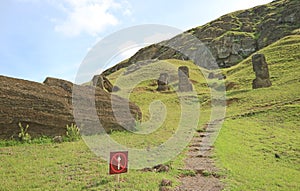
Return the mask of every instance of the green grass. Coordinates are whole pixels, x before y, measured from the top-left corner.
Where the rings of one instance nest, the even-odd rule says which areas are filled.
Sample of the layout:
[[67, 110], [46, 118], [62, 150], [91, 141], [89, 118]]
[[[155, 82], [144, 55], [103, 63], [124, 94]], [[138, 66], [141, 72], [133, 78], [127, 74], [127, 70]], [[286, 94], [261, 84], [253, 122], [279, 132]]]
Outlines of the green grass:
[[233, 31], [227, 31], [227, 32], [220, 36], [215, 39], [216, 40], [220, 40], [224, 38], [225, 37], [231, 36], [232, 37], [236, 38], [236, 40], [239, 40], [239, 38], [244, 37], [248, 37], [254, 39], [255, 37], [254, 33], [247, 32]]
[[[192, 63], [187, 61], [169, 60], [160, 61], [144, 67], [142, 71], [134, 72], [129, 75], [122, 75], [123, 70], [109, 76], [110, 80], [120, 87], [122, 87], [122, 91], [116, 93], [121, 96], [127, 97], [127, 93], [130, 92], [129, 98], [141, 108], [143, 115], [142, 123], [139, 127], [137, 133], [127, 132], [112, 132], [111, 137], [116, 141], [121, 144], [131, 148], [142, 149], [152, 149], [166, 142], [171, 138], [176, 137], [176, 133], [180, 132], [184, 134], [191, 132], [191, 136], [198, 129], [202, 128], [203, 124], [209, 121], [209, 112], [207, 111], [201, 110], [201, 114], [197, 113], [198, 106], [197, 108], [192, 106], [188, 113], [190, 119], [196, 118], [199, 119], [199, 115], [201, 116], [199, 121], [195, 126], [195, 121], [185, 118], [185, 124], [183, 128], [179, 125], [182, 118], [182, 103], [180, 100], [184, 98], [185, 94], [178, 95], [174, 90], [178, 88], [178, 82], [177, 71], [179, 66], [185, 65], [190, 68], [190, 76], [194, 84], [194, 88], [198, 90], [195, 96], [197, 96], [197, 93], [204, 94], [203, 99], [209, 100], [210, 98], [206, 96], [210, 89], [205, 84], [205, 78], [200, 74], [199, 76], [199, 68]], [[171, 91], [157, 92], [154, 83], [159, 76], [160, 72], [165, 72], [166, 70], [170, 76]], [[179, 136], [173, 140], [178, 144], [172, 144], [176, 147], [179, 145], [183, 146], [187, 145], [186, 141]], [[156, 102], [158, 101], [164, 104], [164, 109], [152, 105]], [[177, 151], [172, 148], [169, 152], [171, 153]], [[165, 115], [165, 120], [159, 118]], [[136, 84], [132, 81], [138, 80]], [[201, 101], [197, 99], [197, 104]], [[160, 121], [163, 123], [154, 123]], [[150, 128], [147, 124], [151, 124]], [[139, 134], [142, 132], [147, 134]], [[130, 87], [132, 83], [134, 86]]]
[[52, 138], [44, 136], [36, 138], [29, 140], [31, 141], [24, 142], [17, 140], [11, 139], [13, 140], [0, 140], [0, 147], [5, 147], [14, 146], [23, 145], [38, 144], [42, 144], [51, 143], [53, 142]]
[[[273, 86], [269, 88], [258, 89], [254, 90], [251, 89], [251, 82], [255, 77], [253, 73], [250, 58], [244, 61], [238, 65], [229, 69], [224, 70], [227, 75], [227, 82], [233, 82], [238, 84], [238, 88], [231, 90], [227, 92], [227, 98], [230, 99], [234, 98], [238, 100], [227, 107], [227, 118], [225, 122], [215, 145], [216, 151], [215, 155], [218, 162], [218, 166], [224, 170], [226, 176], [227, 190], [300, 190], [300, 131], [299, 127], [300, 117], [300, 95], [299, 88], [300, 82], [298, 78], [300, 74], [299, 61], [300, 36], [289, 36], [260, 51], [265, 54], [269, 65], [271, 79]], [[278, 154], [281, 158], [276, 158], [274, 154]]]
[[[96, 156], [90, 151], [83, 141], [58, 144], [39, 144], [23, 145], [7, 147], [1, 147], [0, 152], [1, 160], [0, 165], [1, 187], [0, 191], [30, 190], [129, 190], [158, 190], [160, 182], [163, 178], [170, 179], [176, 183], [176, 176], [181, 173], [176, 169], [172, 169], [167, 173], [143, 172], [136, 170], [131, 170], [126, 174], [122, 174], [121, 177], [124, 181], [119, 184], [115, 181], [115, 177], [108, 174], [108, 166], [107, 162]], [[174, 166], [182, 165], [182, 156], [170, 164]]]
[[[9, 146], [8, 142], [4, 142], [0, 148], [1, 161], [0, 164], [0, 175], [4, 178], [0, 180], [1, 190], [129, 190], [159, 190], [159, 186], [162, 179], [168, 179], [173, 181], [173, 186], [179, 185], [178, 177], [188, 172], [180, 170], [185, 165], [183, 161], [185, 150], [175, 158], [167, 162], [171, 167], [170, 171], [164, 173], [146, 172], [130, 169], [128, 173], [120, 175], [125, 180], [119, 184], [116, 183], [114, 176], [108, 175], [108, 163], [96, 155], [81, 141], [75, 142], [65, 142], [61, 144], [50, 143], [40, 144], [26, 144]], [[166, 119], [158, 129], [152, 133], [146, 135], [129, 132], [118, 132], [112, 131], [110, 137], [121, 144], [131, 148], [142, 149], [155, 147], [163, 143], [175, 134], [178, 129], [181, 108], [179, 98], [173, 90], [164, 93], [154, 92], [155, 87], [150, 85], [157, 77], [142, 82], [134, 87], [130, 95], [130, 99], [140, 106], [143, 112], [143, 122], [150, 119], [149, 105], [155, 100], [159, 100], [165, 104], [167, 112]], [[193, 63], [173, 60], [168, 61], [172, 66], [168, 69], [174, 73], [173, 77], [177, 75], [177, 68], [181, 65], [188, 65], [191, 69], [191, 77], [194, 81], [195, 87], [201, 89], [200, 93], [205, 94], [209, 91], [208, 87], [204, 85], [206, 80], [198, 74], [199, 70]], [[202, 128], [202, 124], [209, 119], [209, 112], [205, 111], [201, 120], [193, 130]], [[118, 71], [110, 76], [111, 79], [114, 83], [122, 71]], [[163, 68], [161, 63], [156, 63], [158, 72]], [[176, 89], [177, 85], [174, 79], [172, 84]], [[137, 74], [132, 73], [129, 77], [136, 77]], [[152, 70], [154, 67], [148, 67], [145, 71]], [[120, 86], [126, 91], [130, 91], [123, 87], [125, 86]], [[192, 116], [194, 111], [192, 109], [190, 116]]]
[[[226, 190], [299, 190], [300, 168], [300, 131], [299, 127], [300, 99], [299, 90], [300, 36], [294, 35], [285, 38], [260, 51], [266, 55], [273, 87], [253, 90], [250, 84], [255, 77], [252, 68], [250, 57], [234, 67], [221, 70], [227, 75], [226, 84], [235, 82], [236, 86], [227, 92], [227, 99], [234, 101], [227, 106], [226, 119], [215, 144], [215, 150], [214, 157], [226, 184]], [[75, 142], [66, 142], [59, 144], [52, 143], [48, 138], [28, 144], [19, 144], [15, 142], [0, 141], [0, 190], [132, 190], [159, 190], [159, 184], [163, 178], [172, 180], [176, 187], [180, 175], [193, 176], [195, 172], [182, 170], [185, 150], [179, 155], [167, 163], [171, 166], [170, 171], [165, 173], [146, 172], [130, 169], [128, 173], [121, 175], [122, 182], [117, 184], [114, 176], [108, 175], [108, 164], [89, 149], [82, 140]], [[131, 92], [128, 97], [140, 107], [143, 112], [143, 123], [151, 118], [151, 103], [158, 100], [164, 103], [167, 111], [165, 120], [160, 127], [151, 133], [145, 135], [128, 132], [112, 132], [111, 137], [116, 141], [131, 148], [143, 149], [155, 147], [172, 137], [178, 128], [181, 108], [178, 96], [174, 91], [178, 85], [176, 81], [177, 68], [182, 65], [189, 66], [191, 80], [196, 91], [201, 108], [200, 113], [200, 119], [194, 130], [201, 132], [205, 123], [209, 121], [210, 113], [210, 90], [198, 67], [187, 61], [171, 60], [165, 60], [145, 67], [143, 74], [146, 79], [142, 79], [131, 88], [128, 82], [139, 77], [137, 73], [123, 76], [124, 68], [109, 76], [110, 80], [124, 89], [118, 95], [127, 97], [127, 92]], [[158, 73], [167, 70], [171, 75], [171, 90], [166, 92], [157, 92], [154, 83], [158, 76], [151, 76], [152, 71]], [[140, 126], [140, 131], [147, 131], [144, 126]], [[219, 80], [211, 80], [210, 83], [219, 83]], [[281, 158], [275, 158], [276, 153]]]
[[[295, 118], [288, 122], [283, 122], [282, 119], [275, 120], [278, 114], [275, 110], [268, 112], [254, 115], [250, 117], [244, 117], [232, 120], [226, 120], [215, 146], [217, 151], [216, 155], [222, 167], [224, 167], [227, 174], [226, 182], [228, 183], [229, 190], [300, 190], [299, 182], [300, 172], [300, 142], [299, 144], [300, 137], [298, 123], [299, 125], [299, 118]], [[288, 111], [282, 112], [283, 115], [291, 112], [287, 110]], [[281, 158], [276, 158], [274, 154], [278, 154]], [[289, 109], [294, 112], [294, 108]]]

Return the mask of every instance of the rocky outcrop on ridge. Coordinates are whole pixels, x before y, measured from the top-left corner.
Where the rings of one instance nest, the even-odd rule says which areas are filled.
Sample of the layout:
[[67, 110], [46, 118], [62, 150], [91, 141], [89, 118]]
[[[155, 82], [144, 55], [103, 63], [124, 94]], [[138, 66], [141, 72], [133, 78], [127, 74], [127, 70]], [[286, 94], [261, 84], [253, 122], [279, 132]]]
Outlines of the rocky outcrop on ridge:
[[[238, 63], [253, 53], [290, 34], [295, 30], [300, 28], [300, 0], [276, 0], [268, 4], [255, 7], [250, 9], [234, 12], [223, 16], [205, 25], [194, 28], [176, 36], [169, 40], [156, 44], [151, 45], [141, 49], [134, 55], [130, 58], [111, 68], [110, 68], [103, 72], [104, 75], [108, 75], [120, 69], [144, 60], [150, 60], [157, 59], [161, 60], [166, 59], [171, 59], [192, 60], [198, 65], [210, 69], [210, 65], [205, 64], [201, 59], [198, 64], [193, 56], [192, 50], [197, 51], [201, 42], [208, 48], [215, 59], [219, 67], [229, 67]], [[185, 39], [187, 35], [194, 36], [196, 40], [187, 40]], [[169, 45], [177, 44], [179, 47], [175, 50]]]

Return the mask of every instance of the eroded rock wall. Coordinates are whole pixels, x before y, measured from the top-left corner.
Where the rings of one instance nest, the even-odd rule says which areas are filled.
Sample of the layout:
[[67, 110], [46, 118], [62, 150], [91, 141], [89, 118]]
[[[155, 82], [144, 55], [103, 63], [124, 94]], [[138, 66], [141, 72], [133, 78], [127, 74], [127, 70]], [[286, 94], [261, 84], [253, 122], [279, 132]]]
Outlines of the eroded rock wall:
[[[21, 122], [24, 126], [29, 125], [28, 131], [31, 136], [35, 137], [43, 135], [48, 136], [65, 135], [67, 124], [75, 123], [73, 112], [72, 97], [73, 83], [63, 80], [52, 78], [47, 78], [43, 83], [39, 83], [2, 76], [0, 76], [0, 138], [3, 139], [16, 138], [20, 130], [17, 123]], [[134, 125], [133, 119], [141, 117], [141, 111], [136, 105], [120, 97], [114, 96], [99, 88], [79, 86], [75, 86], [83, 92], [95, 91], [94, 95], [89, 94], [81, 98], [83, 102], [86, 100], [94, 100], [98, 117], [104, 129], [108, 132], [112, 130], [124, 130], [123, 126], [119, 123], [130, 124]], [[119, 117], [119, 122], [115, 118], [112, 109], [111, 99], [114, 99], [115, 108], [124, 108], [123, 106], [129, 105], [129, 110], [133, 117], [128, 117], [128, 114]], [[126, 111], [120, 111], [121, 114]]]

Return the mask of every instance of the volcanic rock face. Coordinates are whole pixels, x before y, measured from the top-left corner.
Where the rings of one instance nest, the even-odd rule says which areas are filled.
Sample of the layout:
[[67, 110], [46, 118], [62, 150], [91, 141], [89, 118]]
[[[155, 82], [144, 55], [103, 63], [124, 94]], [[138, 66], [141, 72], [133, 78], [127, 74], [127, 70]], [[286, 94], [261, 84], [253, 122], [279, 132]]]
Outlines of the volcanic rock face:
[[[54, 137], [54, 136], [65, 135], [67, 124], [75, 123], [73, 114], [72, 97], [72, 92], [74, 87], [72, 83], [67, 81], [53, 78], [47, 78], [43, 84], [24, 80], [0, 76], [0, 138], [8, 139], [12, 137], [16, 138], [20, 130], [18, 126], [19, 121], [24, 127], [27, 123], [29, 126], [28, 131], [31, 136], [35, 137], [43, 135]], [[120, 97], [114, 96], [99, 88], [79, 86], [74, 86], [84, 92], [92, 90], [96, 93], [93, 99], [96, 106], [95, 109], [98, 112], [96, 118], [100, 121], [104, 129], [109, 132], [113, 129], [120, 130], [125, 130], [119, 123], [129, 123], [133, 126], [135, 117], [141, 117], [141, 112], [137, 106]], [[115, 118], [112, 111], [111, 99], [114, 99], [115, 108], [127, 105], [132, 116], [128, 119], [128, 114], [119, 117], [118, 122]], [[90, 99], [92, 98], [86, 97], [83, 99]]]
[[255, 72], [256, 77], [257, 78], [253, 80], [252, 84], [252, 88], [255, 89], [260, 88], [269, 87], [272, 85], [270, 80], [269, 77], [269, 72], [267, 63], [264, 55], [262, 54], [256, 54], [252, 56], [253, 71]]
[[62, 135], [66, 133], [64, 127], [74, 121], [71, 111], [71, 107], [67, 100], [71, 99], [71, 94], [60, 87], [53, 87], [43, 84], [22, 80], [0, 76], [0, 138], [4, 138], [17, 137], [19, 130], [18, 123], [21, 122], [24, 127], [27, 123], [29, 127], [28, 131], [31, 136], [46, 135]]
[[59, 79], [48, 77], [44, 80], [44, 82], [43, 83], [49, 86], [53, 87], [57, 87], [61, 88], [67, 92], [69, 93], [73, 93], [72, 92], [73, 83], [70, 82], [65, 80]]
[[[220, 68], [229, 67], [238, 63], [255, 52], [288, 35], [300, 27], [300, 5], [299, 0], [277, 0], [265, 5], [258, 6], [247, 10], [239, 11], [225, 15], [205, 25], [191, 29], [169, 40], [159, 43], [151, 45], [140, 50], [129, 59], [103, 72], [106, 76], [112, 72], [136, 63], [137, 61], [158, 59], [160, 60], [169, 59], [192, 60], [197, 65], [211, 70], [211, 62], [206, 63], [202, 59], [208, 56], [199, 56], [199, 48], [202, 49], [201, 42], [208, 48]], [[185, 39], [189, 35], [195, 38]], [[177, 45], [174, 50], [174, 44]]]
[[110, 94], [107, 92], [99, 88], [90, 86], [79, 86], [75, 85], [73, 88], [73, 111], [76, 121], [79, 126], [84, 126], [81, 129], [81, 133], [85, 135], [89, 135], [101, 133], [105, 131], [109, 133], [114, 130], [120, 131], [125, 130], [129, 130], [133, 131], [135, 127], [135, 119], [140, 120], [142, 115], [139, 108], [134, 104], [125, 99], [115, 95]]

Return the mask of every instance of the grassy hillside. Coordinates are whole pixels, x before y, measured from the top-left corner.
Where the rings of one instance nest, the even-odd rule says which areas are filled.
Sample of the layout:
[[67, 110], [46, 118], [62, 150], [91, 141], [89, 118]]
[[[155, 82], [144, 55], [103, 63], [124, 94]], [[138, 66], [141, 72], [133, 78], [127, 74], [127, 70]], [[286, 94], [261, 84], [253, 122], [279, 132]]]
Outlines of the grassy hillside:
[[[264, 49], [258, 52], [265, 54], [269, 67], [270, 75], [273, 87], [253, 90], [252, 89], [251, 81], [256, 77], [252, 69], [251, 56], [236, 66], [222, 71], [227, 77], [226, 84], [233, 84], [232, 89], [227, 91], [227, 99], [230, 103], [227, 109], [226, 120], [216, 143], [216, 152], [215, 156], [219, 166], [223, 170], [226, 177], [225, 182], [228, 183], [228, 190], [298, 190], [300, 186], [298, 182], [300, 166], [300, 131], [299, 126], [300, 104], [300, 94], [299, 89], [300, 81], [298, 77], [300, 74], [300, 35], [292, 35], [282, 39]], [[200, 72], [197, 67], [189, 65], [189, 62], [185, 62], [176, 60], [166, 60], [176, 66], [183, 65], [188, 65], [192, 71], [191, 78], [197, 90], [202, 106], [202, 111], [201, 120], [198, 127], [199, 128], [206, 122], [209, 113], [208, 108], [206, 103], [209, 103], [209, 90], [204, 79], [198, 76]], [[131, 98], [134, 101], [141, 107], [147, 118], [147, 114], [149, 105], [154, 99], [163, 99], [165, 95], [167, 102], [172, 102], [175, 98], [173, 94], [166, 95], [155, 92], [153, 93], [155, 87], [150, 87], [153, 82], [147, 81], [137, 86], [132, 93]], [[167, 120], [165, 129], [158, 131], [158, 137], [148, 136], [141, 140], [163, 140], [162, 137], [166, 138], [173, 134], [168, 132], [167, 128], [175, 125], [177, 121], [171, 120]], [[110, 76], [113, 81], [123, 72], [123, 70]], [[166, 119], [175, 119], [171, 115]], [[135, 78], [134, 74], [129, 78]], [[155, 64], [165, 64], [159, 62]]]
[[300, 118], [300, 95], [299, 88], [300, 82], [299, 78], [300, 72], [300, 35], [286, 37], [259, 52], [265, 53], [269, 68], [271, 79], [273, 86], [269, 88], [251, 90], [251, 82], [255, 77], [252, 71], [251, 60], [249, 58], [233, 68], [228, 69], [223, 72], [227, 74], [227, 83], [233, 83], [237, 86], [227, 92], [227, 99], [233, 99], [237, 101], [227, 107], [227, 118], [215, 145], [216, 149], [216, 156], [219, 166], [224, 169], [227, 176], [225, 182], [229, 183], [229, 190], [299, 190], [300, 186], [299, 182], [300, 176], [300, 130], [299, 126]]
[[[174, 59], [185, 60], [189, 59], [193, 60], [192, 56], [188, 57], [168, 46], [174, 44], [180, 44], [180, 49], [191, 50], [197, 49], [197, 43], [193, 40], [191, 41], [185, 37], [191, 35], [197, 38], [207, 46], [216, 60], [218, 65], [223, 68], [235, 65], [253, 53], [267, 46], [288, 35], [293, 34], [293, 31], [300, 28], [300, 13], [299, 15], [300, 4], [299, 0], [277, 0], [269, 3], [244, 10], [236, 11], [225, 15], [204, 25], [193, 28], [168, 40], [142, 48], [134, 55], [127, 60], [125, 60], [102, 73], [106, 75], [113, 73], [122, 68], [127, 67], [140, 61], [152, 59], [156, 58], [161, 60], [170, 59]], [[202, 63], [204, 68], [209, 68], [209, 66]]]
[[[23, 145], [7, 147], [0, 147], [0, 154], [1, 158], [0, 165], [0, 177], [1, 191], [14, 191], [18, 190], [22, 191], [27, 190], [75, 190], [124, 190], [128, 191], [137, 190], [158, 190], [161, 179], [166, 178], [175, 181], [178, 174], [185, 173], [176, 169], [166, 173], [143, 172], [129, 169], [129, 173], [121, 175], [122, 184], [118, 184], [114, 176], [108, 175], [108, 163], [100, 158], [95, 156], [87, 147], [83, 141], [78, 142], [55, 144], [39, 144]], [[178, 166], [182, 165], [182, 156], [176, 159], [171, 165]]]
[[[54, 143], [21, 145], [8, 147], [4, 146], [0, 147], [0, 154], [1, 158], [0, 167], [0, 175], [4, 178], [0, 179], [1, 190], [79, 190], [159, 190], [159, 185], [163, 178], [168, 179], [173, 181], [173, 187], [179, 184], [177, 177], [191, 172], [181, 170], [184, 165], [183, 159], [185, 154], [183, 153], [167, 163], [172, 167], [168, 173], [142, 172], [138, 170], [129, 169], [129, 173], [120, 176], [125, 179], [120, 185], [116, 183], [114, 176], [108, 175], [108, 164], [100, 158], [95, 156], [87, 147], [83, 141], [73, 143], [53, 144]], [[166, 119], [160, 128], [156, 129], [151, 133], [146, 135], [127, 132], [111, 132], [111, 138], [123, 145], [127, 146], [131, 148], [144, 149], [150, 148], [159, 145], [167, 140], [176, 132], [180, 117], [180, 108], [178, 96], [172, 89], [166, 93], [160, 93], [155, 91], [156, 88], [153, 83], [154, 78], [142, 82], [133, 89], [130, 95], [130, 99], [139, 105], [143, 112], [143, 120], [146, 121], [150, 118], [150, 114], [148, 110], [150, 103], [155, 100], [161, 100], [166, 106], [167, 112]], [[206, 94], [210, 91], [205, 84], [205, 80], [201, 74], [199, 74], [199, 70], [193, 63], [174, 60], [168, 60], [171, 66], [170, 72], [176, 72], [173, 77], [177, 75], [177, 70], [178, 66], [185, 65], [189, 66], [191, 70], [191, 76], [194, 81], [195, 87], [201, 93]], [[208, 120], [208, 112], [203, 114], [202, 122], [197, 125], [196, 129], [201, 128], [203, 123]], [[158, 71], [163, 63], [159, 62], [147, 67], [144, 72], [152, 70], [154, 65], [156, 65]], [[143, 125], [138, 127], [139, 132], [147, 133], [149, 129], [143, 129]], [[121, 71], [111, 75], [110, 78], [114, 82], [118, 75]], [[134, 73], [124, 77], [133, 78], [139, 76]], [[204, 96], [203, 99], [209, 100], [209, 96]], [[172, 85], [177, 88], [176, 81]], [[126, 91], [126, 86], [121, 87]]]
[[[300, 69], [300, 35], [286, 37], [260, 51], [265, 54], [269, 67], [271, 79], [273, 86], [268, 88], [252, 90], [251, 83], [255, 77], [253, 72], [250, 57], [236, 66], [222, 71], [227, 76], [226, 85], [231, 84], [231, 89], [227, 91], [228, 104], [226, 119], [216, 142], [214, 158], [222, 172], [228, 190], [300, 190], [300, 133], [299, 124], [300, 102], [299, 81]], [[190, 173], [178, 169], [183, 167], [184, 152], [167, 163], [171, 165], [171, 170], [166, 173], [144, 172], [129, 169], [129, 173], [121, 175], [125, 179], [119, 186], [115, 181], [113, 176], [108, 175], [108, 164], [93, 154], [82, 141], [78, 142], [57, 144], [52, 143], [23, 145], [6, 147], [0, 146], [0, 181], [0, 191], [13, 190], [159, 190], [159, 184], [163, 178], [171, 179], [177, 184], [176, 180], [180, 175]], [[148, 77], [147, 80], [142, 80], [131, 90], [130, 99], [141, 107], [144, 115], [142, 120], [146, 121], [151, 118], [149, 108], [151, 103], [156, 100], [160, 100], [165, 104], [167, 112], [166, 118], [161, 127], [146, 135], [127, 132], [112, 132], [111, 137], [121, 144], [134, 148], [151, 148], [164, 142], [175, 133], [177, 129], [180, 109], [178, 97], [173, 90], [177, 88], [176, 76], [178, 66], [187, 65], [190, 69], [190, 77], [199, 98], [199, 104], [201, 104], [200, 121], [195, 129], [201, 129], [209, 119], [210, 110], [208, 106], [210, 102], [210, 90], [199, 69], [192, 62], [175, 60], [165, 60], [146, 66], [143, 73], [146, 77], [148, 72], [155, 70], [160, 71], [165, 63], [171, 66], [166, 68], [171, 74], [171, 83], [172, 87], [170, 91], [162, 93], [156, 91], [155, 78]], [[125, 68], [108, 76], [111, 81], [122, 86], [126, 94], [126, 84], [129, 92], [128, 80], [138, 78], [137, 73], [123, 74]], [[138, 130], [142, 132], [148, 132], [141, 125]]]

